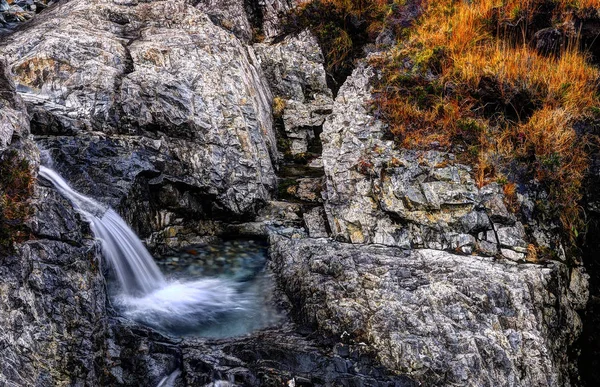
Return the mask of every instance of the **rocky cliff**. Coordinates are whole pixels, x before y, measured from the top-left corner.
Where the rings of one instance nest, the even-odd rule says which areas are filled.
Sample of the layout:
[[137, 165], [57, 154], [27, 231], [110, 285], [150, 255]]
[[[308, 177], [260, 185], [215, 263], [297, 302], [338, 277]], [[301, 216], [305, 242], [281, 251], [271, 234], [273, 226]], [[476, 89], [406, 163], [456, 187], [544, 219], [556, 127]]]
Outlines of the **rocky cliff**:
[[[236, 339], [171, 338], [116, 315], [105, 287], [111, 276], [88, 225], [58, 193], [41, 179], [34, 184], [24, 232], [0, 256], [0, 321], [1, 383], [14, 386], [95, 385], [244, 385], [533, 386], [578, 385], [575, 342], [583, 329], [579, 313], [588, 303], [587, 276], [582, 267], [558, 261], [537, 262], [524, 229], [534, 227], [537, 244], [558, 236], [507, 208], [502, 189], [494, 183], [481, 187], [475, 184], [472, 168], [446, 152], [398, 149], [385, 135], [385, 125], [369, 108], [375, 70], [362, 61], [335, 95], [327, 86], [323, 55], [310, 31], [281, 38], [280, 13], [293, 7], [292, 1], [91, 1], [73, 0], [60, 2], [0, 38], [0, 51], [5, 59], [0, 76], [0, 153], [15, 152], [26, 160], [34, 178], [41, 159], [50, 163], [82, 192], [116, 208], [156, 252], [221, 236], [258, 236], [270, 239], [270, 269], [278, 284], [276, 297], [290, 316], [283, 324]], [[526, 194], [518, 199], [524, 209], [532, 203]]]

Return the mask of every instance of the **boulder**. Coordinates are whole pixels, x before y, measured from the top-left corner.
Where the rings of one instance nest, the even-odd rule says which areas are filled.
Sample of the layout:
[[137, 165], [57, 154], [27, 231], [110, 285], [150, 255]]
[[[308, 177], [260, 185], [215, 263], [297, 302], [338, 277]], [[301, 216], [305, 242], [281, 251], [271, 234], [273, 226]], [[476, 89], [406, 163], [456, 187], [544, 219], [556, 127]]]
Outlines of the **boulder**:
[[564, 349], [572, 345], [581, 332], [581, 321], [576, 311], [585, 307], [585, 300], [572, 298], [572, 289], [577, 293], [577, 286], [563, 286], [564, 277], [568, 276], [568, 268], [560, 263], [542, 265], [518, 265], [478, 256], [463, 256], [437, 250], [421, 249], [407, 250], [379, 245], [360, 245], [341, 243], [325, 239], [295, 239], [273, 236], [271, 249], [273, 258], [272, 266], [292, 304], [292, 314], [296, 319], [337, 342], [359, 344], [374, 353], [382, 365], [428, 386], [535, 386], [570, 385], [568, 352]]

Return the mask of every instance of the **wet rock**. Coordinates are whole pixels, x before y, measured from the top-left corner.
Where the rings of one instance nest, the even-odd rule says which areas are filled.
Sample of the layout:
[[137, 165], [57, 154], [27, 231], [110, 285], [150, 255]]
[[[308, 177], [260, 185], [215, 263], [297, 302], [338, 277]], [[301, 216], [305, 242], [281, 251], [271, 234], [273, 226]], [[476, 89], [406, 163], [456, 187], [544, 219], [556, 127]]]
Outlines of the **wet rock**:
[[[100, 380], [101, 385], [136, 386], [144, 385], [151, 386], [157, 386], [168, 375], [181, 368], [182, 354], [178, 344], [180, 340], [174, 340], [158, 333], [151, 329], [121, 318], [110, 318], [109, 323], [110, 328], [106, 332], [106, 362], [105, 371]], [[177, 378], [173, 386], [183, 386], [181, 378]]]
[[293, 305], [292, 315], [328, 337], [344, 337], [350, 342], [366, 344], [384, 366], [402, 373], [425, 385], [442, 386], [457, 384], [469, 386], [522, 385], [569, 385], [566, 349], [581, 332], [581, 324], [576, 310], [584, 305], [569, 300], [570, 290], [560, 284], [568, 268], [558, 262], [548, 266], [501, 264], [490, 258], [461, 256], [434, 250], [405, 250], [380, 246], [361, 246], [334, 242], [324, 239], [303, 239], [272, 238], [273, 268], [280, 277], [285, 291]]
[[104, 361], [103, 356], [106, 307], [106, 297], [102, 263], [99, 243], [90, 236], [88, 228], [65, 200], [53, 190], [42, 186], [36, 186], [32, 205], [35, 211], [29, 222], [32, 239], [16, 245], [14, 251], [2, 256], [0, 270], [3, 279], [0, 288], [1, 301], [0, 314], [0, 342], [5, 343], [0, 351], [3, 361], [0, 367], [0, 385], [21, 385], [52, 386], [62, 384], [85, 385], [96, 385], [101, 375], [100, 368]]
[[325, 349], [295, 332], [295, 326], [286, 326], [278, 329], [269, 329], [246, 338], [241, 338], [212, 342], [197, 339], [185, 340], [182, 344], [185, 375], [187, 385], [216, 385], [220, 382], [243, 386], [283, 385], [312, 386], [349, 385], [356, 386], [383, 386], [410, 387], [418, 385], [406, 376], [395, 376], [373, 363], [370, 356], [360, 346], [339, 344], [337, 352], [334, 348]]

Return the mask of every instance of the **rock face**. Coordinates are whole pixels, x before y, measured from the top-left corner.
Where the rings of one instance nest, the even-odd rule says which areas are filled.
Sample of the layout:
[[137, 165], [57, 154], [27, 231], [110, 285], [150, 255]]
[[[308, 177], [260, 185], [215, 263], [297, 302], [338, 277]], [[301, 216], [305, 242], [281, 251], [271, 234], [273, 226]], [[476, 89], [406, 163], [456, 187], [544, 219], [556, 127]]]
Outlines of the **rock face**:
[[103, 345], [102, 331], [106, 329], [106, 322], [103, 317], [106, 313], [106, 297], [104, 287], [104, 278], [101, 272], [101, 256], [98, 243], [88, 234], [82, 235], [81, 230], [85, 228], [66, 202], [55, 192], [44, 187], [37, 187], [32, 231], [36, 239], [19, 245], [14, 253], [3, 258], [1, 269], [3, 279], [0, 292], [2, 300], [0, 337], [3, 343], [0, 379], [3, 384], [18, 386], [32, 385], [41, 386], [51, 386], [61, 384], [94, 384], [98, 379], [95, 366], [99, 351]]
[[524, 227], [506, 208], [501, 187], [496, 184], [491, 184], [480, 189], [473, 180], [471, 168], [456, 162], [453, 155], [434, 151], [422, 152], [395, 149], [392, 142], [384, 139], [383, 123], [375, 118], [369, 110], [370, 92], [369, 79], [375, 75], [371, 68], [360, 66], [341, 88], [331, 113], [323, 127], [323, 162], [326, 176], [325, 205], [331, 229], [335, 237], [354, 243], [377, 243], [391, 246], [448, 250], [469, 254], [475, 252], [486, 255], [500, 255], [515, 260], [524, 260], [527, 249]]
[[320, 133], [322, 124], [331, 110], [333, 102], [331, 90], [327, 87], [323, 56], [316, 39], [310, 32], [305, 31], [298, 35], [286, 37], [282, 42], [274, 44], [256, 44], [255, 47], [272, 91], [276, 98], [275, 106], [282, 121], [284, 132], [288, 142], [284, 149], [294, 155], [306, 153], [309, 147], [309, 143]]
[[[105, 302], [104, 279], [100, 270], [100, 250], [98, 245], [89, 235], [88, 229], [65, 201], [54, 191], [38, 185], [35, 189], [31, 204], [34, 213], [29, 221], [31, 239], [0, 253], [2, 282], [0, 286], [0, 336], [2, 363], [0, 367], [0, 384], [10, 386], [51, 386], [63, 383], [81, 384], [92, 383], [98, 378], [95, 372], [96, 353], [101, 347], [101, 337], [97, 334], [104, 329]], [[6, 76], [4, 63], [0, 63], [0, 90], [2, 109], [0, 114], [1, 142], [0, 153], [15, 150], [29, 162], [33, 171], [37, 168], [39, 157], [37, 150], [29, 138], [29, 121], [23, 104], [15, 93], [13, 84]], [[6, 227], [3, 218], [0, 227]]]
[[[131, 3], [75, 0], [50, 10], [16, 33], [0, 49], [9, 60], [20, 94], [27, 104], [32, 120], [32, 133], [45, 137], [41, 142], [57, 161], [56, 167], [81, 183], [79, 188], [114, 205], [121, 205], [138, 184], [151, 184], [159, 190], [177, 190], [176, 196], [186, 196], [198, 202], [210, 200], [211, 206], [224, 213], [239, 217], [251, 212], [268, 198], [275, 185], [272, 161], [278, 159], [271, 119], [271, 95], [252, 49], [244, 45], [230, 33], [214, 25], [205, 14], [182, 1], [162, 1], [147, 3]], [[174, 218], [178, 216], [152, 209], [151, 217]], [[107, 164], [114, 161], [113, 173], [106, 170]], [[144, 225], [150, 229], [164, 226], [156, 223]]]
[[193, 0], [189, 1], [199, 9], [206, 13], [215, 23], [226, 29], [231, 31], [244, 42], [259, 41], [272, 38], [280, 33], [280, 20], [283, 15], [294, 7], [297, 2], [296, 0]]
[[[16, 244], [11, 252], [0, 251], [0, 272], [2, 279], [0, 286], [0, 355], [3, 360], [0, 366], [0, 384], [8, 386], [105, 385], [137, 386], [142, 385], [157, 385], [167, 373], [178, 367], [180, 358], [176, 348], [167, 346], [168, 340], [146, 328], [134, 326], [129, 322], [110, 318], [112, 311], [108, 305], [105, 284], [107, 269], [103, 263], [99, 242], [91, 235], [89, 227], [73, 209], [71, 205], [52, 188], [39, 181], [35, 186], [31, 204], [33, 212], [27, 223], [31, 240]], [[28, 160], [35, 173], [39, 164], [39, 153], [29, 135], [29, 122], [25, 107], [16, 94], [12, 83], [5, 75], [4, 63], [0, 63], [0, 91], [3, 106], [0, 127], [12, 129], [12, 135], [4, 139], [7, 148], [0, 148], [0, 154], [6, 151], [16, 151]]]
[[[326, 240], [276, 238], [272, 246], [274, 271], [280, 276], [281, 282], [294, 307], [295, 316], [329, 336], [356, 343], [365, 342], [384, 366], [411, 377], [425, 385], [500, 386], [534, 386], [569, 385], [565, 348], [571, 344], [581, 331], [581, 322], [575, 310], [584, 308], [587, 297], [573, 298], [571, 290], [561, 285], [568, 269], [560, 263], [543, 266], [496, 262], [490, 258], [455, 255], [437, 250], [404, 250], [397, 248], [345, 244]], [[578, 291], [576, 281], [572, 282], [572, 289]]]
[[33, 18], [35, 14], [43, 10], [48, 6], [54, 4], [54, 0], [6, 0], [0, 0], [0, 34], [5, 31], [2, 30], [16, 27], [19, 23], [24, 22]]
[[[29, 135], [30, 127], [46, 158], [80, 190], [117, 208], [139, 233], [154, 243], [180, 247], [214, 234], [270, 236], [272, 269], [283, 292], [280, 302], [289, 306], [293, 322], [240, 338], [213, 340], [170, 338], [114, 315], [104, 286], [111, 273], [103, 266], [98, 243], [72, 207], [44, 182], [38, 182], [32, 202], [35, 211], [28, 223], [32, 239], [16, 245], [14, 252], [0, 256], [0, 384], [19, 386], [89, 385], [154, 386], [167, 382], [173, 385], [298, 385], [413, 386], [417, 385], [518, 386], [570, 385], [569, 375], [575, 374], [569, 352], [582, 329], [577, 312], [587, 303], [587, 275], [579, 268], [569, 268], [556, 261], [534, 266], [529, 237], [543, 242], [548, 233], [531, 233], [507, 208], [501, 185], [478, 186], [470, 168], [446, 153], [398, 150], [386, 139], [383, 125], [369, 109], [371, 69], [361, 64], [340, 90], [334, 102], [326, 83], [322, 54], [311, 33], [271, 40], [279, 31], [278, 13], [292, 6], [293, 1], [178, 0], [170, 1], [72, 0], [49, 9], [5, 39], [0, 50], [8, 60], [20, 97], [9, 79], [0, 71], [0, 152], [14, 148], [37, 168], [40, 156]], [[290, 195], [273, 200], [279, 156], [276, 144], [293, 159], [308, 163], [279, 165], [280, 185]], [[263, 34], [269, 43], [256, 43]]]
[[0, 62], [0, 117], [0, 150], [4, 150], [13, 142], [13, 138], [17, 138], [26, 137], [29, 133], [29, 118], [26, 112], [25, 106], [21, 99], [16, 96], [14, 85], [6, 73], [5, 62]]
[[191, 386], [212, 385], [209, 383], [231, 383], [242, 386], [261, 386], [270, 385], [277, 386], [292, 385], [329, 386], [333, 385], [348, 386], [367, 386], [412, 387], [418, 385], [408, 377], [394, 375], [377, 365], [368, 354], [358, 345], [339, 345], [331, 349], [325, 349], [295, 332], [294, 326], [285, 326], [277, 329], [269, 329], [251, 336], [218, 342], [207, 342], [197, 339], [183, 341], [182, 346], [186, 377], [186, 383]]

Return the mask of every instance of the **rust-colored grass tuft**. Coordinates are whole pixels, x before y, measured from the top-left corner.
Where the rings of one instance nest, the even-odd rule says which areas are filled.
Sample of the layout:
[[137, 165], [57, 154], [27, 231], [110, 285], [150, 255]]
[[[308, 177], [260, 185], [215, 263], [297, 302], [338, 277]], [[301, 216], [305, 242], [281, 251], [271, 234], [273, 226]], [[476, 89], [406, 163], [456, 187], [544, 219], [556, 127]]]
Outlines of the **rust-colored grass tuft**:
[[25, 220], [31, 215], [32, 209], [29, 202], [33, 192], [33, 179], [28, 161], [20, 156], [16, 151], [5, 151], [0, 158], [0, 249], [5, 251], [10, 250], [14, 242], [18, 242], [27, 238], [28, 233], [24, 225]]
[[[519, 38], [500, 30], [509, 22], [535, 16], [537, 9], [548, 2], [543, 0], [516, 0], [508, 1], [486, 0], [463, 1], [443, 0], [425, 2], [422, 16], [406, 41], [399, 42], [393, 50], [373, 59], [370, 63], [380, 69], [382, 76], [378, 82], [374, 98], [375, 113], [387, 123], [399, 146], [420, 149], [439, 149], [453, 151], [464, 161], [473, 165], [477, 184], [481, 186], [498, 179], [500, 174], [510, 180], [504, 187], [508, 202], [515, 202], [516, 180], [533, 182], [543, 188], [549, 197], [537, 206], [539, 216], [559, 221], [571, 239], [581, 225], [579, 204], [582, 181], [588, 162], [584, 139], [576, 134], [574, 127], [594, 114], [600, 104], [597, 91], [600, 72], [588, 60], [575, 43], [566, 45], [557, 55], [542, 55], [532, 48], [525, 33]], [[555, 13], [600, 6], [600, 1], [552, 1]]]
[[283, 115], [284, 111], [287, 106], [287, 104], [286, 100], [280, 97], [276, 97], [273, 99], [273, 103], [272, 107], [273, 111], [273, 116], [276, 118], [281, 118]]
[[[362, 56], [364, 44], [375, 42], [375, 37], [384, 30], [393, 31], [398, 41], [393, 48], [371, 59], [371, 64], [381, 71], [374, 91], [373, 108], [377, 117], [385, 121], [398, 146], [413, 149], [438, 149], [455, 152], [461, 161], [472, 164], [477, 185], [483, 186], [502, 177], [508, 206], [517, 211], [517, 182], [540, 188], [546, 195], [537, 205], [536, 216], [552, 221], [559, 221], [572, 242], [582, 227], [579, 204], [582, 182], [587, 167], [586, 140], [573, 130], [578, 124], [598, 115], [600, 103], [597, 90], [600, 73], [582, 50], [574, 20], [587, 17], [600, 7], [600, 0], [425, 0], [421, 2], [422, 14], [412, 27], [400, 26], [405, 0], [310, 0], [303, 3], [289, 16], [288, 29], [310, 28], [318, 38], [325, 55], [329, 73], [349, 73], [354, 58]], [[533, 40], [541, 19], [546, 23], [568, 32], [558, 46], [537, 52]], [[370, 168], [362, 160], [357, 167], [366, 173]]]

